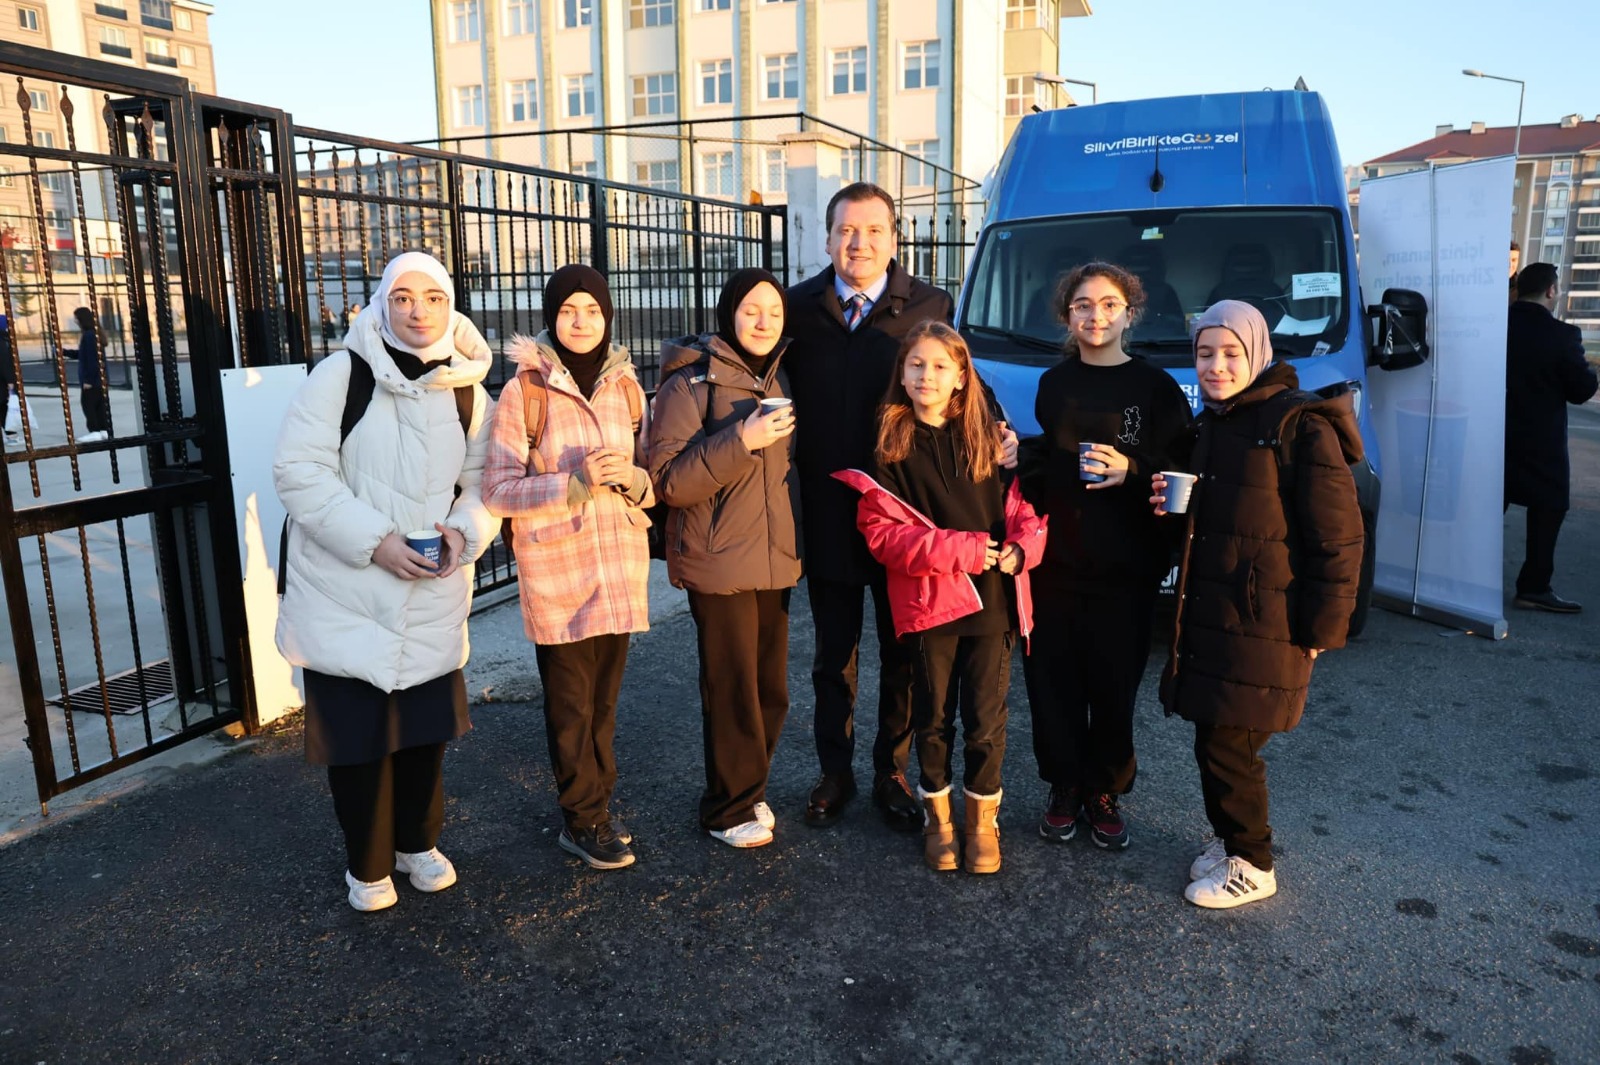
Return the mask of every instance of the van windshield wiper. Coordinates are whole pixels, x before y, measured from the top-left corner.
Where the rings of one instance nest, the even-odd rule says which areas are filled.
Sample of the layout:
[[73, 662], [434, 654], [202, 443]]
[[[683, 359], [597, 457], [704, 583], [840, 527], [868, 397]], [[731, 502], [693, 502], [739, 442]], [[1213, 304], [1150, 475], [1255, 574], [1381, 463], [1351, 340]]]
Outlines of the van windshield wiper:
[[1061, 345], [1057, 342], [1034, 336], [985, 325], [969, 323], [965, 326], [968, 330], [985, 335], [997, 336], [1011, 341], [1017, 344], [1037, 350], [1055, 353], [1061, 351]]

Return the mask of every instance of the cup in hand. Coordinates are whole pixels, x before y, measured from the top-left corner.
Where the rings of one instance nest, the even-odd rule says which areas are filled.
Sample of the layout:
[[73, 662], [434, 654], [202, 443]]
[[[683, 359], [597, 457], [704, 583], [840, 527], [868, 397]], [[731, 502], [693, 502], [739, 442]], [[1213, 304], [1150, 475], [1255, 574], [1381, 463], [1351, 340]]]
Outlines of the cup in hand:
[[760, 407], [763, 415], [768, 415], [778, 410], [792, 406], [792, 400], [784, 397], [769, 397], [760, 400]]
[[1160, 476], [1166, 481], [1164, 509], [1170, 513], [1181, 514], [1186, 512], [1197, 480], [1196, 475], [1173, 471], [1161, 471]]
[[1104, 474], [1090, 471], [1085, 465], [1091, 450], [1099, 445], [1092, 442], [1081, 442], [1078, 446], [1080, 478], [1084, 482], [1095, 483], [1105, 482], [1106, 478]]
[[420, 530], [407, 533], [404, 538], [406, 545], [411, 549], [426, 558], [429, 565], [435, 570], [439, 569], [442, 556], [442, 534], [435, 530]]

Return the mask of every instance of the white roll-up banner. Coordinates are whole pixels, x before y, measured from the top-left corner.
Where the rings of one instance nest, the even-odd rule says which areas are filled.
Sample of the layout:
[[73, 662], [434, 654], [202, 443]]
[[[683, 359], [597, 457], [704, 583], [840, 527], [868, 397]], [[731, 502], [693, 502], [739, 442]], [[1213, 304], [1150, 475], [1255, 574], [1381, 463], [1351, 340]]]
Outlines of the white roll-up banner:
[[1360, 273], [1366, 302], [1377, 303], [1386, 288], [1414, 289], [1427, 298], [1430, 359], [1417, 367], [1394, 372], [1372, 369], [1369, 390], [1382, 463], [1374, 594], [1378, 604], [1498, 639], [1506, 634], [1503, 587], [1503, 457], [1508, 254], [1515, 159], [1508, 156], [1367, 180], [1360, 188]]

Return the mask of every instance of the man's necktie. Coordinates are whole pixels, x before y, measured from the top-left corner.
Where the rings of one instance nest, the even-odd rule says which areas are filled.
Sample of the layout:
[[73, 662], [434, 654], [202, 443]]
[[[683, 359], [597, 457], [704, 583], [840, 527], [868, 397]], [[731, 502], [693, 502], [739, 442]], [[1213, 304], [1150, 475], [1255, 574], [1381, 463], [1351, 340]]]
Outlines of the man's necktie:
[[843, 317], [848, 329], [853, 332], [864, 317], [867, 298], [864, 294], [859, 292], [853, 294], [847, 299], [842, 302]]

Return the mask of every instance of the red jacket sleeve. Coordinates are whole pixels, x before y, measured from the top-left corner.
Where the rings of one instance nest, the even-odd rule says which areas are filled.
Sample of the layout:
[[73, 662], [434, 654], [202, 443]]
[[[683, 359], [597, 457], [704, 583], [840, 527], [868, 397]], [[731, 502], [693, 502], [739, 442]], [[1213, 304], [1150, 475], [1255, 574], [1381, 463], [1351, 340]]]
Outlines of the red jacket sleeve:
[[1040, 516], [1022, 494], [1019, 480], [1015, 480], [1008, 490], [1006, 510], [1006, 534], [1008, 542], [1016, 542], [1024, 553], [1024, 570], [1030, 570], [1036, 567], [1042, 560], [1046, 543], [1048, 518]]
[[877, 501], [877, 493], [868, 492], [858, 502], [858, 525], [874, 558], [889, 569], [912, 576], [983, 572], [988, 538], [986, 532], [963, 532], [926, 527], [887, 512]]

